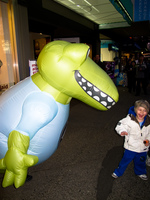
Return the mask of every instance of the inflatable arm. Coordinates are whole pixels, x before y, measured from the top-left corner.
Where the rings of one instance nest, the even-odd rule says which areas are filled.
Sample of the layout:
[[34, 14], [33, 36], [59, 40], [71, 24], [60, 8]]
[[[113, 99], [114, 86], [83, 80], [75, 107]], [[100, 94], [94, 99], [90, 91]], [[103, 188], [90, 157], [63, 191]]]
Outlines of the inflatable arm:
[[[36, 156], [31, 155], [27, 155], [27, 151], [29, 146], [30, 141], [37, 131], [51, 121], [55, 116], [57, 112], [57, 107], [50, 98], [49, 96], [42, 93], [35, 93], [29, 95], [24, 102], [22, 111], [22, 115], [19, 123], [15, 130], [14, 130], [9, 134], [8, 141], [8, 150], [4, 158], [0, 160], [0, 169], [5, 170], [5, 174], [2, 185], [4, 187], [14, 184], [16, 188], [17, 188], [23, 185], [26, 179], [27, 173], [28, 168], [34, 165], [38, 162], [38, 157]], [[52, 110], [50, 106], [49, 105], [53, 103], [53, 108]]]
[[26, 179], [28, 166], [29, 167], [30, 167], [34, 165], [38, 162], [38, 157], [36, 156], [28, 155], [26, 154], [28, 149], [30, 139], [29, 138], [29, 137], [19, 133], [19, 132], [14, 130], [14, 131], [11, 132], [8, 139], [8, 150], [4, 158], [0, 160], [0, 168], [4, 170], [6, 170], [2, 185], [4, 187], [14, 184], [16, 188], [17, 188], [23, 185]]

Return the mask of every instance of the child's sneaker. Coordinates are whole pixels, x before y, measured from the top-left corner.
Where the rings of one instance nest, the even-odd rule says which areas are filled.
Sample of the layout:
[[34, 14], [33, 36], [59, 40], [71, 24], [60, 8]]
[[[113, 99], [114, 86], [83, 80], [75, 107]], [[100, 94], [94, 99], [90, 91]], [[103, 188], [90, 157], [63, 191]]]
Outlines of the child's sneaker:
[[148, 166], [150, 166], [150, 157], [148, 156], [147, 155], [146, 164]]
[[141, 174], [143, 175], [137, 175], [143, 180], [148, 180], [148, 178], [146, 174]]
[[112, 177], [116, 179], [117, 178], [119, 177], [114, 173], [113, 172]]

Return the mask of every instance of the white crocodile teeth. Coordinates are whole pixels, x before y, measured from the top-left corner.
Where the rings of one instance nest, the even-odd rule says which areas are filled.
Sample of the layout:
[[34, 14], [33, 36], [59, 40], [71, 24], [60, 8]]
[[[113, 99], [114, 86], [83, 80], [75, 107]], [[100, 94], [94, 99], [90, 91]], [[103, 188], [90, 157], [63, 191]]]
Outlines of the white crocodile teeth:
[[111, 107], [112, 106], [108, 106], [107, 109], [110, 109]]
[[87, 81], [87, 85], [88, 87], [92, 87], [92, 84], [88, 82]]
[[108, 102], [113, 102], [113, 99], [109, 97], [108, 98]]
[[90, 94], [88, 95], [92, 96], [92, 92], [90, 91], [88, 91], [87, 94]]
[[100, 103], [103, 104], [105, 106], [107, 106], [107, 102], [103, 101]]
[[94, 89], [97, 93], [99, 90], [99, 89], [95, 87], [94, 88]]
[[83, 89], [86, 90], [86, 88], [87, 87], [83, 86]]
[[81, 78], [82, 82], [86, 82], [86, 81], [83, 77], [82, 80]]
[[93, 98], [98, 101], [100, 101], [100, 98], [98, 96], [94, 96]]
[[102, 92], [101, 92], [101, 96], [104, 97], [108, 96], [104, 93]]
[[79, 73], [76, 75], [79, 77], [81, 77], [81, 74]]
[[[114, 105], [115, 105], [116, 102], [109, 96], [104, 92], [99, 89], [90, 82], [83, 77], [82, 76], [79, 72], [75, 71], [75, 77], [76, 79], [76, 80], [81, 87], [87, 94], [98, 102], [102, 105], [108, 109], [109, 109]], [[76, 77], [77, 75], [79, 78]], [[94, 95], [96, 96], [93, 96]]]

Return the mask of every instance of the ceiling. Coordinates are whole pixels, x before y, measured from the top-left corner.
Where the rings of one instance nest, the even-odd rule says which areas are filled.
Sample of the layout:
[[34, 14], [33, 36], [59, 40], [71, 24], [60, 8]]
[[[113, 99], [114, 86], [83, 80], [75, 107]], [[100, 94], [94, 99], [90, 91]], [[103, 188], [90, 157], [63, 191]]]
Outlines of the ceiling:
[[109, 25], [113, 23], [114, 24], [120, 23], [120, 26], [129, 26], [125, 19], [123, 17], [110, 2], [109, 0], [53, 0], [56, 2], [66, 7], [79, 14], [100, 25], [109, 24]]
[[132, 45], [135, 46], [135, 49], [141, 51], [147, 51], [147, 43], [150, 42], [150, 21], [137, 22], [133, 22], [129, 25], [123, 17], [116, 9], [109, 0], [53, 0], [56, 2], [70, 9], [79, 14], [100, 25], [100, 39], [111, 39], [122, 44], [123, 48], [125, 46], [129, 49]]

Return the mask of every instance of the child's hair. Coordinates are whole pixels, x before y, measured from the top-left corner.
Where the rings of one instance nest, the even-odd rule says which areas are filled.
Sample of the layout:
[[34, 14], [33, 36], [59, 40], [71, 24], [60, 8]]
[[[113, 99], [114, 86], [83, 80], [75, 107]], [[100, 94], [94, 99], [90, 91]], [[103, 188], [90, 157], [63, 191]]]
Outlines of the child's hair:
[[142, 107], [146, 109], [147, 113], [148, 113], [150, 108], [150, 104], [145, 100], [137, 100], [134, 105], [134, 110], [136, 113], [136, 109], [139, 107]]

